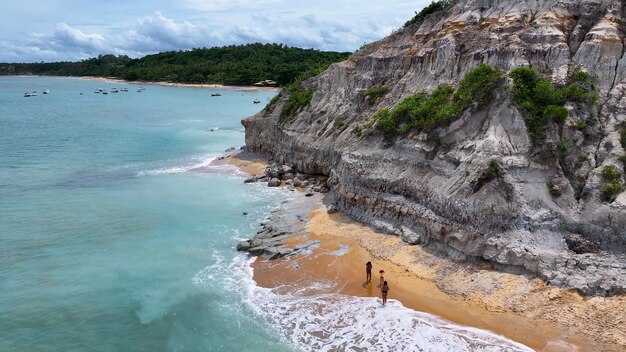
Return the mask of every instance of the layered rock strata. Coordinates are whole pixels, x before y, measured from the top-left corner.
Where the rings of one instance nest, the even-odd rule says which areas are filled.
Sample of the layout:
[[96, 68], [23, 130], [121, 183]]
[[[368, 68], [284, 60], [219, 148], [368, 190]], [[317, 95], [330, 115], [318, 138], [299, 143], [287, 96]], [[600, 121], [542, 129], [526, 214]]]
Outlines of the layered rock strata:
[[[244, 121], [247, 151], [270, 153], [279, 164], [287, 164], [299, 172], [329, 176], [327, 202], [363, 222], [400, 236], [409, 243], [420, 244], [458, 260], [486, 260], [504, 270], [536, 275], [555, 285], [572, 287], [587, 295], [614, 295], [626, 291], [626, 193], [621, 192], [613, 202], [605, 202], [599, 194], [603, 185], [602, 167], [611, 165], [622, 171], [621, 157], [625, 152], [620, 142], [620, 123], [626, 123], [626, 63], [624, 51], [626, 5], [617, 0], [547, 0], [527, 1], [495, 0], [458, 0], [447, 9], [364, 47], [343, 63], [334, 64], [322, 74], [303, 83], [303, 88], [315, 89], [311, 103], [288, 122], [281, 121], [280, 114], [290, 95], [284, 91], [276, 103]], [[587, 130], [591, 137], [574, 127], [579, 120], [588, 119], [591, 114], [568, 105], [571, 120], [561, 130], [547, 133], [575, 141], [572, 154], [563, 161], [543, 158], [529, 136], [524, 118], [514, 105], [507, 84], [497, 91], [493, 102], [479, 111], [466, 111], [458, 120], [429, 134], [415, 130], [390, 141], [367, 123], [381, 108], [394, 106], [405, 97], [421, 91], [428, 92], [443, 84], [456, 85], [465, 73], [484, 62], [506, 73], [519, 66], [532, 66], [560, 85], [577, 70], [585, 70], [597, 78], [598, 102], [593, 115], [597, 122]], [[491, 181], [475, 192], [474, 184], [490, 160], [498, 160], [505, 172], [502, 180]], [[387, 86], [388, 92], [373, 103], [364, 94], [365, 90], [377, 86]], [[560, 196], [550, 195], [547, 183], [558, 185]], [[363, 128], [363, 134], [355, 133], [355, 127]], [[623, 171], [618, 180], [624, 186]]]

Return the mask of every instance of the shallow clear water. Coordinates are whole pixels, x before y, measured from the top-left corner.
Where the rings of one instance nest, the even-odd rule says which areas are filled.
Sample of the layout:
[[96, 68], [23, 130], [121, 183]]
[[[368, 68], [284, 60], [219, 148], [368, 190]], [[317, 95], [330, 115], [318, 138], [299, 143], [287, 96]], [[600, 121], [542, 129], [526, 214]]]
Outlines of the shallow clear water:
[[[211, 280], [197, 279], [196, 275], [219, 263], [227, 267], [238, 254], [234, 250], [235, 239], [250, 236], [263, 216], [289, 194], [258, 185], [244, 185], [236, 170], [227, 166], [209, 168], [203, 173], [182, 171], [205, 165], [226, 149], [243, 145], [244, 134], [240, 119], [256, 112], [262, 104], [252, 104], [254, 98], [265, 101], [275, 93], [267, 92], [222, 91], [222, 97], [210, 97], [211, 90], [149, 86], [140, 94], [131, 85], [128, 93], [93, 94], [94, 88], [120, 87], [116, 84], [76, 79], [31, 77], [27, 78], [0, 78], [0, 298], [0, 351], [47, 351], [90, 350], [94, 351], [233, 350], [290, 350], [276, 334], [258, 322], [242, 303], [242, 296], [235, 288], [227, 289], [222, 281], [229, 277], [228, 271], [217, 267]], [[40, 91], [37, 97], [24, 98], [23, 93], [32, 90]], [[51, 90], [49, 95], [40, 94], [45, 87]]]
[[[330, 294], [325, 283], [312, 283], [310, 287], [261, 288], [254, 284], [248, 258], [233, 249], [238, 239], [251, 237], [272, 208], [297, 197], [294, 193], [257, 184], [243, 184], [243, 175], [230, 166], [215, 166], [210, 163], [227, 149], [245, 144], [240, 118], [256, 113], [275, 93], [221, 90], [222, 97], [210, 97], [212, 90], [150, 86], [141, 94], [131, 85], [128, 93], [93, 94], [95, 88], [121, 87], [118, 83], [65, 78], [21, 77], [0, 77], [0, 332], [0, 351], [344, 351], [523, 351], [527, 348], [485, 331], [463, 327], [405, 308], [393, 300], [382, 310], [376, 299]], [[24, 91], [39, 90], [37, 97], [23, 98]], [[52, 94], [40, 94], [46, 87]], [[263, 104], [251, 104], [257, 97]]]

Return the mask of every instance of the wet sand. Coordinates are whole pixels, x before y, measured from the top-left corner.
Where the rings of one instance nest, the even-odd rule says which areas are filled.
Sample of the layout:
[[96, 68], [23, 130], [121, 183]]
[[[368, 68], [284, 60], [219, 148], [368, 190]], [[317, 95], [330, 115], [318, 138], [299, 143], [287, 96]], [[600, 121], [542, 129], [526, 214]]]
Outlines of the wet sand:
[[[285, 246], [292, 246], [310, 240], [320, 240], [321, 246], [308, 255], [270, 261], [260, 258], [253, 264], [255, 281], [263, 287], [273, 287], [300, 282], [304, 285], [310, 282], [332, 282], [333, 292], [357, 296], [380, 297], [378, 269], [383, 268], [390, 287], [389, 300], [398, 300], [407, 307], [440, 316], [455, 323], [489, 330], [540, 351], [626, 351], [626, 334], [623, 326], [626, 297], [584, 299], [574, 291], [546, 286], [541, 280], [491, 270], [486, 264], [482, 267], [461, 263], [457, 264], [424, 251], [421, 247], [408, 245], [395, 236], [380, 234], [340, 214], [329, 215], [323, 208], [310, 213], [307, 233], [292, 236]], [[372, 284], [365, 283], [365, 264], [368, 260], [373, 262]]]
[[267, 159], [252, 155], [247, 156], [243, 153], [239, 153], [237, 154], [233, 154], [226, 157], [225, 162], [238, 168], [242, 171], [248, 174], [256, 176], [264, 175], [267, 165]]

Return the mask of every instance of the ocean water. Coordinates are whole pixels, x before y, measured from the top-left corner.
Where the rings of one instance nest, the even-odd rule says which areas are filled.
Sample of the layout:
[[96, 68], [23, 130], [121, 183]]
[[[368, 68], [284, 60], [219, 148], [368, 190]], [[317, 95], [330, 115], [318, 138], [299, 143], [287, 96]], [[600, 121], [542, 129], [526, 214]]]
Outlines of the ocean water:
[[[250, 238], [271, 210], [298, 196], [284, 189], [271, 189], [261, 184], [243, 184], [244, 175], [231, 166], [210, 164], [228, 148], [245, 144], [240, 118], [256, 113], [276, 93], [223, 90], [221, 98], [209, 96], [215, 90], [150, 86], [140, 94], [130, 84], [128, 93], [93, 94], [94, 88], [119, 88], [121, 84], [70, 78], [0, 77], [0, 351], [399, 351], [528, 351], [526, 347], [486, 331], [459, 326], [430, 315], [405, 308], [396, 300], [382, 310], [376, 299], [351, 297], [328, 293], [323, 283], [311, 283], [311, 287], [266, 289], [254, 285], [249, 257], [234, 250], [237, 239]], [[24, 98], [23, 92], [37, 90], [39, 96]], [[41, 95], [42, 89], [50, 89], [51, 95]], [[262, 104], [251, 104], [257, 97]]]

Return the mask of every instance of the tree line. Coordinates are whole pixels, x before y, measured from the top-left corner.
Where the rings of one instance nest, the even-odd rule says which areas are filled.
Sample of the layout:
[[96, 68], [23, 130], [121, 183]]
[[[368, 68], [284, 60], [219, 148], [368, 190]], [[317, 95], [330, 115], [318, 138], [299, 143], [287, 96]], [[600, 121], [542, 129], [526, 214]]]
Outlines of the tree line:
[[331, 52], [291, 47], [280, 44], [250, 44], [165, 52], [134, 59], [124, 55], [104, 55], [76, 62], [28, 63], [0, 63], [0, 75], [33, 75], [113, 77], [130, 81], [161, 81], [177, 83], [209, 83], [231, 85], [250, 85], [262, 80], [273, 80], [282, 85], [293, 83], [304, 73], [319, 70], [333, 63], [345, 60], [352, 53], [346, 52]]

